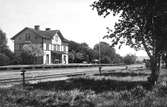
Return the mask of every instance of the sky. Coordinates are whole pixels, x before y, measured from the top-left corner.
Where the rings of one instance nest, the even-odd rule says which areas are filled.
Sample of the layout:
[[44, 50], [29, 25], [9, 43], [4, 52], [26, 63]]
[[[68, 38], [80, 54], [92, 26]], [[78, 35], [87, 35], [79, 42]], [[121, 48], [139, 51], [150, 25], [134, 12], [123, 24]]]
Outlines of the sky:
[[[80, 43], [86, 42], [91, 48], [100, 41], [104, 41], [110, 43], [112, 42], [110, 40], [102, 39], [103, 37], [107, 32], [106, 27], [108, 27], [113, 28], [114, 24], [118, 21], [119, 17], [110, 15], [109, 16], [105, 18], [102, 16], [98, 16], [97, 12], [90, 7], [94, 0], [0, 0], [0, 29], [2, 29], [6, 34], [8, 40], [8, 44], [11, 50], [14, 48], [13, 43], [10, 38], [26, 27], [30, 27], [33, 28], [35, 24], [36, 25], [40, 25], [40, 29], [43, 30], [46, 28], [50, 28], [54, 30], [60, 30], [65, 38], [69, 40], [72, 40], [77, 42]], [[116, 46], [116, 52], [120, 54], [121, 56], [125, 56], [127, 54], [134, 54], [138, 56], [147, 56], [145, 51], [136, 51], [126, 46], [124, 46], [119, 50]]]

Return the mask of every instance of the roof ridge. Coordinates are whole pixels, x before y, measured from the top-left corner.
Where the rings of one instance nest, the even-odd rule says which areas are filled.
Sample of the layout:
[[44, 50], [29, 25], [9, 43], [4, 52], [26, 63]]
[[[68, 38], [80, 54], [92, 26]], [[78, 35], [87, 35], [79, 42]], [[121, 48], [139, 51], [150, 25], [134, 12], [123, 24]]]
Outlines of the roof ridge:
[[25, 27], [32, 31], [38, 35], [43, 37], [44, 35], [39, 34], [37, 31], [37, 30], [34, 29], [29, 27]]
[[22, 32], [27, 29], [39, 36], [41, 36], [41, 37], [50, 39], [51, 38], [57, 33], [63, 42], [66, 42], [69, 41], [65, 38], [64, 37], [61, 32], [62, 31], [55, 29], [57, 30], [36, 30], [33, 28], [29, 27], [26, 27], [14, 36], [10, 39], [13, 39]]

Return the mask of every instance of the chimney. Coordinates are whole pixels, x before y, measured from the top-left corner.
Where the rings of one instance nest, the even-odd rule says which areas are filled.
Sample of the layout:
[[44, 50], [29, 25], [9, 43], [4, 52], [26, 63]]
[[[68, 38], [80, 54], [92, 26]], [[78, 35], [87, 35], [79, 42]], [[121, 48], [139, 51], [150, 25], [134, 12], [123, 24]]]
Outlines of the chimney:
[[49, 28], [44, 29], [47, 31], [48, 31], [51, 29]]
[[40, 26], [39, 25], [35, 25], [34, 28], [36, 30], [40, 30]]
[[51, 28], [46, 28], [45, 31], [49, 31], [50, 29]]

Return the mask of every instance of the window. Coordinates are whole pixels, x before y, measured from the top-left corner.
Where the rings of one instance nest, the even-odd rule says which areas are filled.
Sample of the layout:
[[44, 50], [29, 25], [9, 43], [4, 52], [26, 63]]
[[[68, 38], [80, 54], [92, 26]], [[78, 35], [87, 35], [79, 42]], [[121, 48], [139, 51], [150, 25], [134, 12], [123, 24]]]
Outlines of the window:
[[30, 40], [30, 33], [26, 33], [25, 36], [25, 40], [28, 41]]
[[66, 46], [63, 46], [63, 51], [66, 51]]
[[15, 50], [19, 50], [18, 44], [13, 45], [15, 46]]
[[54, 45], [54, 49], [56, 52], [56, 45]]
[[58, 36], [56, 34], [55, 39], [55, 41], [58, 42]]
[[19, 44], [19, 50], [22, 50], [23, 46], [22, 44]]
[[50, 44], [46, 43], [46, 50], [49, 50], [49, 45]]
[[57, 45], [57, 51], [60, 51], [60, 45]]
[[22, 50], [23, 48], [23, 44], [15, 44], [15, 49], [18, 50]]

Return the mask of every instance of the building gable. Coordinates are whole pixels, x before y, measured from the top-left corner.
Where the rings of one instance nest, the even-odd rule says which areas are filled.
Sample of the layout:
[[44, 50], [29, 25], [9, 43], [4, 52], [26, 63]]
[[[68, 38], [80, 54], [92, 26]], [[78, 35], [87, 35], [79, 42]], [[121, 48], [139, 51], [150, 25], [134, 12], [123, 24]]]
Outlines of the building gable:
[[24, 29], [13, 37], [12, 39], [14, 40], [14, 43], [26, 43], [27, 41], [31, 41], [33, 43], [41, 43], [42, 39], [41, 36], [40, 36], [34, 32], [27, 28]]
[[61, 45], [62, 44], [62, 40], [58, 34], [57, 33], [53, 36], [52, 40], [52, 44], [57, 44]]

